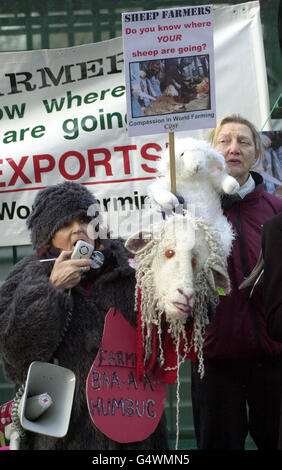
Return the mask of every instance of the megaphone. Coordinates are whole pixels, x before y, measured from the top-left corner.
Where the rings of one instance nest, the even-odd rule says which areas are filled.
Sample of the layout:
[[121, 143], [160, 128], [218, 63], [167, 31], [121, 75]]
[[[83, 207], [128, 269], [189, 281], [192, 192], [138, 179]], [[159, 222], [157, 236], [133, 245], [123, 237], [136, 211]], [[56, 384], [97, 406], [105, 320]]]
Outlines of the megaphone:
[[[23, 428], [29, 431], [37, 433], [60, 438], [66, 435], [68, 429], [74, 393], [75, 383], [75, 375], [71, 370], [49, 363], [33, 362], [30, 366], [28, 373], [20, 411], [20, 421]], [[52, 405], [36, 421], [30, 420], [30, 409], [27, 414], [28, 409], [27, 405], [28, 397], [46, 393], [52, 398]]]
[[[29, 368], [23, 394], [17, 406], [17, 414], [21, 425], [24, 430], [59, 438], [65, 436], [67, 432], [72, 408], [75, 385], [75, 374], [70, 370], [60, 366], [48, 363], [38, 362], [32, 362]], [[10, 442], [10, 447], [18, 448], [20, 439], [13, 421], [13, 412], [11, 412], [11, 425], [6, 417], [8, 426], [5, 429], [5, 435], [11, 441], [12, 435], [14, 443]], [[13, 401], [8, 404], [13, 411]]]

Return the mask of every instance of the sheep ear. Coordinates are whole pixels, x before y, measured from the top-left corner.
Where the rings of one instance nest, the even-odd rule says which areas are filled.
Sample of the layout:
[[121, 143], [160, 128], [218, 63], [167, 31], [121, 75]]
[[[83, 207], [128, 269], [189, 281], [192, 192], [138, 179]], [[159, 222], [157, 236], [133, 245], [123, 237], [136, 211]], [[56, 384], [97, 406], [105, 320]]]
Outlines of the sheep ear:
[[227, 272], [225, 272], [221, 266], [214, 265], [213, 268], [208, 270], [207, 274], [207, 278], [209, 283], [214, 290], [218, 290], [219, 288], [223, 290], [225, 294], [229, 294], [230, 292], [230, 281]]
[[148, 244], [152, 239], [152, 235], [151, 232], [141, 231], [129, 237], [125, 243], [125, 248], [130, 252], [134, 254], [136, 254], [140, 252], [144, 249], [145, 249]]

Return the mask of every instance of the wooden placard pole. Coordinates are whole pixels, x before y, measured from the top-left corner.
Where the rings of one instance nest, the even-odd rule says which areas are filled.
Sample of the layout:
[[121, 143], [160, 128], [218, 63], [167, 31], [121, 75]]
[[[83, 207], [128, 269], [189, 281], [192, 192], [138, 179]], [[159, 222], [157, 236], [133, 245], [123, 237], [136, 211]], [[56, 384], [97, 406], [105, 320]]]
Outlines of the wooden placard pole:
[[174, 133], [169, 133], [169, 144], [170, 164], [170, 175], [171, 187], [171, 191], [175, 196], [176, 194], [176, 181], [175, 162], [175, 148], [174, 137]]

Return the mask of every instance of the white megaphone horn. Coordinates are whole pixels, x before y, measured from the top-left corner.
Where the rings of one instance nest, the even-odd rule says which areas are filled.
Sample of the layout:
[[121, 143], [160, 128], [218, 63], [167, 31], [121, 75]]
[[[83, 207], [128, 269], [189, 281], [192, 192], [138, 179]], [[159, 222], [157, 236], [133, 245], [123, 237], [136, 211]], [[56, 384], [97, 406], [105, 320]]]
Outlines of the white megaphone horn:
[[10, 442], [10, 450], [15, 450], [19, 449], [21, 437], [21, 432], [16, 424], [16, 420], [20, 422], [21, 427], [25, 430], [54, 437], [63, 437], [67, 434], [72, 407], [75, 385], [75, 376], [72, 371], [63, 367], [48, 363], [38, 362], [33, 362], [29, 368], [23, 394], [19, 401], [11, 405], [12, 413], [11, 415], [12, 423], [5, 427], [5, 436]]

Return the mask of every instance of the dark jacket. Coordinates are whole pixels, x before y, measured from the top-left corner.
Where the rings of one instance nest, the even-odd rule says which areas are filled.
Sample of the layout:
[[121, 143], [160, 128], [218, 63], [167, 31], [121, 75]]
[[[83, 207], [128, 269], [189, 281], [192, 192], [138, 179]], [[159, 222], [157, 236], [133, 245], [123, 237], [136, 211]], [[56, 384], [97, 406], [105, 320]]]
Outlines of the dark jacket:
[[282, 345], [275, 342], [268, 336], [263, 308], [263, 297], [262, 286], [257, 286], [250, 299], [250, 289], [238, 289], [243, 280], [248, 276], [256, 264], [261, 247], [261, 237], [262, 227], [265, 221], [282, 211], [282, 200], [265, 191], [262, 178], [259, 174], [251, 172], [256, 184], [255, 190], [245, 196], [243, 200], [232, 202], [232, 198], [224, 197], [223, 202], [224, 213], [232, 224], [235, 231], [235, 238], [233, 242], [232, 253], [228, 260], [228, 271], [230, 276], [232, 292], [227, 297], [222, 297], [207, 332], [204, 348], [205, 357], [214, 358], [229, 358], [229, 359], [258, 357], [266, 355], [276, 355], [282, 353]]
[[[106, 262], [95, 277], [90, 293], [81, 284], [72, 289], [72, 295], [56, 289], [49, 281], [48, 277], [52, 267], [49, 263], [41, 263], [34, 257], [25, 258], [15, 265], [0, 290], [0, 350], [7, 378], [18, 386], [25, 382], [28, 367], [32, 361], [52, 361], [53, 357], [57, 358], [60, 365], [72, 370], [76, 377], [76, 387], [69, 429], [66, 437], [60, 439], [29, 433], [27, 442], [23, 448], [32, 449], [102, 450], [107, 449], [167, 449], [167, 435], [164, 415], [156, 431], [144, 442], [122, 445], [112, 441], [95, 428], [89, 414], [86, 399], [86, 380], [91, 367], [100, 345], [103, 331], [105, 315], [111, 307], [115, 307], [128, 319], [131, 324], [135, 325], [134, 303], [135, 271], [129, 266], [127, 256], [122, 243], [117, 241], [111, 241], [106, 253]], [[71, 321], [65, 332], [67, 321], [70, 313], [72, 314]]]
[[267, 326], [267, 330], [271, 338], [276, 341], [282, 342], [282, 214], [278, 214], [266, 222], [263, 227], [262, 244], [262, 249], [264, 261], [264, 301]]

